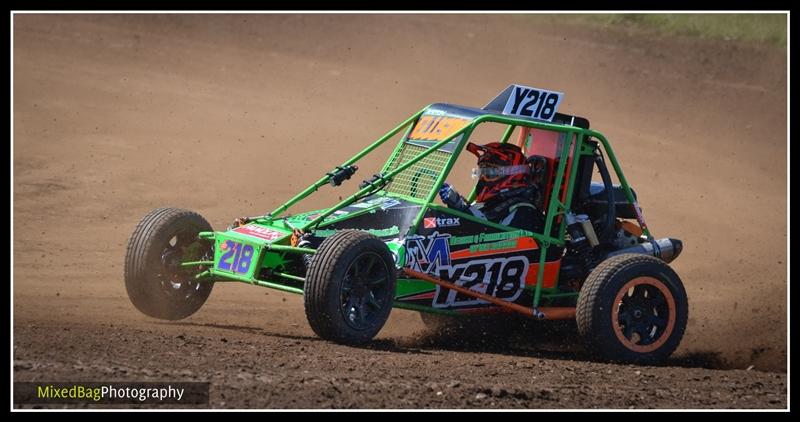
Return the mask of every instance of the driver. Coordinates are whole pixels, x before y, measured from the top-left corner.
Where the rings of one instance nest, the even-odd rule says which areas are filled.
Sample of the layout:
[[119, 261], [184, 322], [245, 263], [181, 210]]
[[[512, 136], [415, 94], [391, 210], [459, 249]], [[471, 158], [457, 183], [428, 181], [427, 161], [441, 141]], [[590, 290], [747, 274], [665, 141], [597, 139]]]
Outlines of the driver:
[[473, 170], [473, 176], [478, 178], [476, 189], [477, 194], [475, 203], [471, 205], [446, 182], [442, 186], [438, 195], [448, 207], [500, 224], [540, 233], [544, 227], [544, 215], [534, 205], [537, 201], [539, 193], [536, 185], [531, 182], [531, 168], [520, 148], [517, 145], [495, 142], [484, 145], [477, 145], [469, 142], [466, 149], [478, 157], [478, 168]]

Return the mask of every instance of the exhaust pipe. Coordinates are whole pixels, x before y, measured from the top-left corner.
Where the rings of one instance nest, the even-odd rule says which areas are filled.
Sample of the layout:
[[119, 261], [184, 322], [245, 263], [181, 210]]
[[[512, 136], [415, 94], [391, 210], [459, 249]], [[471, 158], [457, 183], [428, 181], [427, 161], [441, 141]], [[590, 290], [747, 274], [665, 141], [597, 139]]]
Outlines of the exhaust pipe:
[[667, 263], [669, 263], [679, 256], [682, 251], [682, 243], [679, 239], [665, 238], [656, 240], [648, 241], [632, 247], [611, 252], [608, 257], [629, 253], [634, 253], [650, 255], [661, 259]]

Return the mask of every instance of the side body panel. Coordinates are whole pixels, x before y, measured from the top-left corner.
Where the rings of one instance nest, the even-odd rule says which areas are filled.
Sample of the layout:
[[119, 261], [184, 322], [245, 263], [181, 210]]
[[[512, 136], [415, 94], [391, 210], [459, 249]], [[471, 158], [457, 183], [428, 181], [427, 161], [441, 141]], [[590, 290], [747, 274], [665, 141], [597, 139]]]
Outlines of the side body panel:
[[[484, 224], [477, 220], [443, 208], [431, 207], [426, 212], [416, 233], [405, 238], [405, 266], [450, 281], [472, 290], [526, 306], [532, 305], [533, 296], [531, 291], [539, 271], [540, 248], [536, 240], [527, 231], [521, 230], [508, 231]], [[428, 282], [410, 281], [406, 287], [401, 280], [396, 301], [404, 304], [462, 313], [496, 312], [497, 306]], [[552, 248], [556, 253], [550, 253], [546, 263], [543, 288], [552, 289], [556, 287], [560, 262], [560, 254]]]

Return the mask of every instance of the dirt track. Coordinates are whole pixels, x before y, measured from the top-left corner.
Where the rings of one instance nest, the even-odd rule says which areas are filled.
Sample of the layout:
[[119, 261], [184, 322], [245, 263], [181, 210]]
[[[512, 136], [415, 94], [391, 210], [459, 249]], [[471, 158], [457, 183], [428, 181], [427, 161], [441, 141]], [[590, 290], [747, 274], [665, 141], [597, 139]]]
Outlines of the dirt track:
[[[786, 53], [780, 48], [647, 36], [554, 25], [546, 19], [523, 16], [146, 16], [16, 15], [14, 19], [14, 292], [14, 381], [211, 380], [213, 407], [323, 407], [696, 408], [786, 408], [787, 270], [786, 239]], [[543, 341], [451, 343], [426, 333], [416, 313], [396, 310], [373, 346], [361, 350], [319, 341], [307, 326], [300, 297], [244, 285], [218, 285], [202, 310], [183, 322], [167, 323], [141, 316], [127, 300], [122, 278], [125, 244], [137, 221], [153, 207], [175, 206], [197, 210], [219, 229], [237, 216], [265, 213], [423, 106], [438, 101], [480, 106], [513, 81], [567, 92], [560, 110], [588, 117], [611, 141], [656, 236], [682, 238], [685, 250], [673, 266], [685, 282], [690, 302], [690, 320], [684, 341], [668, 366], [655, 368], [598, 364], [562, 342]], [[308, 203], [308, 208], [321, 205], [342, 192], [331, 191]]]

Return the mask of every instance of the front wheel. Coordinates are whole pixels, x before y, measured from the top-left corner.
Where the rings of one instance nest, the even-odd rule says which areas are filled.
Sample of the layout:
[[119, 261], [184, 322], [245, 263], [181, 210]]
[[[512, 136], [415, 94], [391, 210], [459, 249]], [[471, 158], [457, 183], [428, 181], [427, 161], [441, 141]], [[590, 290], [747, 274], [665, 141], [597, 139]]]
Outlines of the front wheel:
[[130, 300], [137, 309], [148, 316], [162, 319], [173, 320], [183, 319], [193, 314], [204, 304], [212, 289], [213, 283], [209, 281], [197, 281], [194, 276], [205, 269], [202, 267], [181, 267], [180, 262], [197, 261], [211, 261], [213, 257], [211, 242], [197, 238], [199, 232], [212, 231], [210, 224], [200, 215], [192, 211], [172, 208], [159, 208], [151, 212], [142, 219], [136, 227], [128, 243], [124, 272], [125, 285]]
[[344, 230], [336, 233], [323, 241], [310, 263], [304, 287], [305, 312], [309, 323], [314, 332], [322, 338], [344, 344], [355, 345], [367, 343], [379, 332], [387, 320], [392, 307], [395, 292], [396, 274], [393, 257], [386, 245], [380, 239], [366, 232], [354, 230]]
[[579, 333], [583, 338], [588, 349], [606, 360], [644, 364], [658, 364], [674, 352], [682, 339], [688, 320], [688, 301], [684, 287], [679, 277], [666, 263], [655, 257], [638, 254], [623, 254], [604, 261], [593, 270], [582, 287], [577, 305], [576, 316]]

